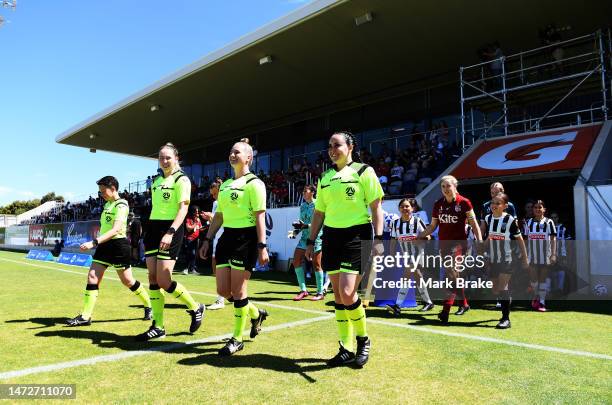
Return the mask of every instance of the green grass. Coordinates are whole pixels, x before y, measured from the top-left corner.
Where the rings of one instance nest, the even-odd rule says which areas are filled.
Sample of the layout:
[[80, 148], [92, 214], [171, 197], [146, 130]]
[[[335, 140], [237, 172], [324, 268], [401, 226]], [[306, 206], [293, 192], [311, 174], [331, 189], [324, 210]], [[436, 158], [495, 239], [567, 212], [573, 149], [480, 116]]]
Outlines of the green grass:
[[[544, 314], [526, 311], [512, 312], [513, 329], [500, 331], [493, 328], [499, 315], [492, 310], [472, 310], [446, 327], [435, 322], [435, 314], [420, 315], [409, 310], [399, 319], [389, 319], [383, 309], [368, 308], [368, 318], [398, 324], [424, 327], [419, 331], [371, 322], [367, 325], [374, 345], [370, 362], [362, 371], [350, 368], [328, 369], [323, 362], [337, 351], [335, 325], [331, 318], [304, 325], [264, 332], [254, 341], [246, 341], [245, 350], [231, 358], [219, 358], [215, 353], [223, 344], [218, 341], [179, 346], [175, 350], [2, 380], [0, 383], [76, 383], [78, 403], [284, 403], [298, 401], [329, 403], [606, 403], [612, 403], [612, 360], [592, 358], [431, 333], [426, 330], [437, 330], [602, 354], [612, 356], [612, 331], [610, 312], [591, 302], [575, 311], [569, 308]], [[132, 336], [145, 330], [149, 325], [141, 320], [142, 310], [137, 299], [117, 281], [114, 272], [109, 272], [101, 287], [92, 326], [80, 328], [65, 328], [61, 323], [81, 310], [86, 269], [56, 264], [26, 261], [23, 254], [0, 252], [0, 361], [0, 373], [34, 367], [223, 335], [231, 331], [233, 317], [231, 307], [218, 311], [208, 311], [202, 329], [192, 336], [186, 333], [190, 318], [175, 300], [167, 299], [166, 327], [168, 336], [164, 341], [147, 344], [133, 343]], [[276, 274], [256, 274], [249, 286], [251, 299], [260, 301], [271, 314], [266, 327], [333, 314], [328, 302], [294, 302], [290, 300], [296, 289], [289, 277]], [[209, 304], [214, 298], [214, 279], [209, 276], [177, 276], [199, 300]], [[135, 270], [138, 279], [146, 281], [145, 270]], [[290, 308], [269, 307], [265, 303], [285, 306]], [[297, 310], [310, 309], [314, 314]]]

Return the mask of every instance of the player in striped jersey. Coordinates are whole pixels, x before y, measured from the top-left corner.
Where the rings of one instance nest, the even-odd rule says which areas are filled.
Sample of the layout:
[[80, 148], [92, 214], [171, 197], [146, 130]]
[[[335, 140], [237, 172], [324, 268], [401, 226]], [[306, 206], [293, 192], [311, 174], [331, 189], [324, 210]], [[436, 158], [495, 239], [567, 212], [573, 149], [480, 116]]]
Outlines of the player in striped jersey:
[[[501, 193], [506, 193], [501, 182], [495, 182], [490, 185], [490, 191], [491, 199], [483, 204], [480, 219], [481, 233], [484, 233], [484, 220], [487, 215], [491, 214], [492, 210], [492, 198]], [[506, 212], [517, 218], [516, 210], [514, 204], [508, 200], [508, 207], [506, 210]]]
[[519, 222], [521, 231], [525, 239], [527, 236], [527, 223], [533, 216], [533, 208], [534, 200], [530, 199], [525, 203], [524, 210], [524, 218], [522, 218]]
[[563, 292], [564, 290], [565, 273], [568, 263], [568, 251], [566, 245], [566, 240], [570, 240], [573, 238], [565, 225], [560, 222], [559, 216], [556, 212], [552, 212], [550, 217], [555, 224], [557, 231], [557, 252], [558, 262], [553, 271], [553, 285], [552, 289], [559, 292]]
[[556, 229], [553, 221], [544, 216], [546, 209], [543, 200], [537, 200], [533, 205], [533, 217], [527, 221], [526, 228], [528, 243], [529, 261], [531, 265], [530, 270], [530, 286], [534, 294], [532, 302], [532, 308], [541, 312], [546, 312], [545, 302], [545, 298], [550, 286], [546, 281], [549, 271], [550, 266], [556, 262]]
[[[418, 233], [425, 230], [426, 226], [422, 219], [414, 215], [413, 212], [417, 206], [415, 198], [403, 198], [398, 205], [401, 215], [393, 222], [392, 226], [391, 237], [393, 241], [391, 244], [391, 252], [395, 252], [398, 243], [401, 252], [407, 254], [415, 259], [424, 253], [424, 249], [421, 242], [416, 239]], [[419, 312], [425, 312], [433, 309], [434, 305], [429, 296], [426, 286], [421, 285], [422, 274], [419, 268], [406, 268], [402, 277], [406, 279], [411, 278], [414, 273], [417, 283], [417, 288], [423, 302], [423, 306]], [[401, 305], [405, 299], [408, 292], [408, 288], [401, 288], [398, 293], [395, 305], [387, 305], [387, 308], [396, 316], [401, 315]]]
[[399, 215], [395, 213], [388, 213], [385, 211], [383, 211], [383, 237], [385, 240], [389, 240], [391, 238], [393, 226], [394, 226], [395, 221], [399, 219]]
[[505, 193], [500, 193], [492, 199], [491, 203], [492, 213], [487, 215], [484, 219], [486, 240], [489, 246], [490, 277], [493, 282], [493, 293], [500, 298], [502, 317], [496, 327], [499, 329], [506, 329], [511, 327], [510, 318], [509, 319], [511, 301], [509, 285], [513, 270], [512, 263], [512, 253], [511, 240], [517, 240], [522, 254], [523, 266], [528, 269], [527, 253], [526, 248], [515, 217], [505, 212], [508, 206], [508, 197]]

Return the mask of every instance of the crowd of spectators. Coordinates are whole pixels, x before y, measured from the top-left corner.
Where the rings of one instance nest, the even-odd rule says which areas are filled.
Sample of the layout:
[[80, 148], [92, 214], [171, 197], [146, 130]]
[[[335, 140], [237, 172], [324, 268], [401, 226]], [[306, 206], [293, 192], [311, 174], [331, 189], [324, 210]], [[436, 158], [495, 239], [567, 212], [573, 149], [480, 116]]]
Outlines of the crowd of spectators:
[[[94, 220], [98, 220], [102, 211], [104, 204], [104, 200], [100, 197], [95, 197], [90, 196], [87, 200], [81, 202], [73, 203], [69, 201], [39, 215], [34, 216], [27, 220], [21, 222], [21, 224], [42, 224]], [[120, 197], [126, 199], [131, 207], [138, 208], [146, 207], [151, 205], [150, 189], [140, 193], [124, 191], [120, 193]]]
[[[375, 169], [385, 193], [389, 195], [417, 194], [432, 181], [460, 155], [460, 150], [449, 138], [449, 128], [445, 121], [434, 125], [429, 131], [420, 132], [414, 127], [404, 143], [396, 150], [394, 140], [382, 145], [378, 154], [374, 155], [364, 148], [359, 151], [360, 160]], [[277, 170], [265, 174], [261, 169], [257, 174], [265, 184], [269, 194], [269, 206], [283, 206], [301, 203], [301, 191], [306, 184], [316, 184], [319, 177], [332, 163], [323, 151], [309, 159], [305, 157], [294, 159], [285, 171]], [[101, 197], [90, 197], [86, 201], [75, 203], [67, 202], [47, 212], [22, 222], [22, 224], [39, 224], [93, 220], [97, 220], [105, 203]], [[119, 195], [128, 201], [130, 207], [137, 215], [146, 214], [151, 205], [151, 188], [153, 176], [148, 176], [145, 182], [146, 186], [144, 192], [130, 192], [126, 189]], [[226, 171], [222, 176], [211, 178], [205, 176], [197, 181], [192, 180], [192, 200], [203, 206], [210, 205], [209, 186], [214, 181], [223, 181], [230, 176]]]

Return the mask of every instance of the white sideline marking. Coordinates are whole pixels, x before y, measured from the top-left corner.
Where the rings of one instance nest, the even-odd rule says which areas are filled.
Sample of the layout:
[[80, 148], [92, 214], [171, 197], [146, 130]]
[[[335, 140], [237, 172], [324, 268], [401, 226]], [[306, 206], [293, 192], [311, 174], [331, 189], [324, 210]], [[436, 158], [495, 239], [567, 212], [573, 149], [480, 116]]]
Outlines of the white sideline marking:
[[[285, 309], [301, 312], [310, 313], [319, 315], [324, 314], [329, 314], [328, 312], [288, 306], [253, 300], [254, 304], [272, 307], [274, 308]], [[49, 269], [79, 275], [87, 275], [87, 272], [81, 272], [55, 267], [42, 265], [40, 264], [4, 258], [0, 257], [0, 260], [36, 267]], [[189, 290], [190, 293], [194, 295], [200, 295], [217, 298], [217, 294], [208, 293]], [[120, 281], [119, 279], [105, 274], [103, 278], [115, 281]], [[58, 263], [54, 263], [58, 265], [65, 265]]]
[[547, 346], [536, 344], [532, 344], [495, 338], [460, 333], [441, 330], [437, 330], [413, 325], [403, 324], [368, 318], [366, 322], [372, 323], [426, 332], [447, 336], [464, 338], [476, 340], [493, 343], [504, 344], [514, 346], [560, 353], [586, 357], [598, 358], [608, 360], [612, 360], [612, 356], [604, 354], [573, 350]]
[[[457, 337], [481, 341], [531, 349], [553, 352], [571, 355], [609, 360], [612, 360], [612, 356], [604, 354], [560, 348], [551, 346], [540, 345], [482, 336], [433, 329], [406, 324], [402, 324], [376, 319], [368, 318], [368, 323], [380, 324], [382, 325], [401, 328], [453, 337]], [[322, 311], [312, 310], [264, 302], [257, 302], [257, 304], [267, 306], [296, 311], [332, 316], [330, 313]], [[13, 262], [21, 264], [26, 264], [35, 267], [39, 267], [62, 271], [70, 273], [83, 274], [83, 273], [61, 269], [55, 267], [38, 265], [21, 261], [3, 258], [0, 257], [0, 260]], [[213, 296], [217, 295], [206, 293], [194, 291], [189, 291], [193, 294]]]
[[[29, 375], [55, 371], [86, 365], [91, 365], [104, 362], [110, 362], [138, 356], [142, 356], [152, 354], [159, 352], [169, 352], [187, 346], [211, 342], [218, 342], [225, 338], [229, 338], [233, 335], [229, 332], [228, 334], [213, 336], [181, 343], [175, 343], [163, 345], [141, 350], [122, 352], [114, 354], [97, 356], [89, 358], [59, 363], [5, 372], [0, 373], [0, 380], [4, 380]], [[280, 324], [268, 327], [263, 327], [261, 331], [268, 332], [300, 326], [329, 319], [333, 317], [331, 314], [324, 316]]]

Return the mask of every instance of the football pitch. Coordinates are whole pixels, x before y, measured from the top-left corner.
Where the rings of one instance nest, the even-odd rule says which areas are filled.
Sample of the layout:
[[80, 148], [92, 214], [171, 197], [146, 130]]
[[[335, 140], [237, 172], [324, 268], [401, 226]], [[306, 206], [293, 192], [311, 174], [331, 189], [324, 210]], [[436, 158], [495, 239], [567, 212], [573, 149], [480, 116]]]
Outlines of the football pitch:
[[[233, 328], [233, 307], [207, 312], [201, 329], [193, 335], [187, 333], [190, 319], [183, 306], [171, 297], [166, 299], [166, 339], [147, 343], [134, 343], [133, 336], [148, 329], [139, 301], [119, 281], [114, 271], [108, 271], [102, 283], [91, 327], [65, 328], [62, 322], [81, 311], [87, 269], [59, 264], [26, 260], [23, 253], [0, 252], [0, 360], [0, 384], [76, 384], [77, 403], [291, 403], [295, 401], [322, 403], [612, 403], [612, 306], [606, 302], [568, 302], [546, 313], [531, 312], [519, 306], [511, 313], [512, 329], [501, 331], [494, 328], [501, 314], [491, 306], [482, 305], [460, 317], [451, 315], [450, 325], [439, 325], [436, 315], [441, 306], [424, 315], [409, 309], [396, 319], [380, 308], [368, 308], [368, 331], [373, 343], [370, 360], [364, 369], [326, 367], [325, 360], [336, 354], [338, 348], [331, 293], [324, 302], [292, 302], [296, 287], [288, 274], [256, 273], [248, 286], [250, 299], [270, 313], [261, 334], [252, 341], [245, 337], [245, 350], [229, 358], [216, 355]], [[176, 274], [175, 279], [184, 284], [200, 302], [211, 304], [216, 296], [214, 277]], [[135, 269], [136, 278], [146, 285], [146, 270]]]

